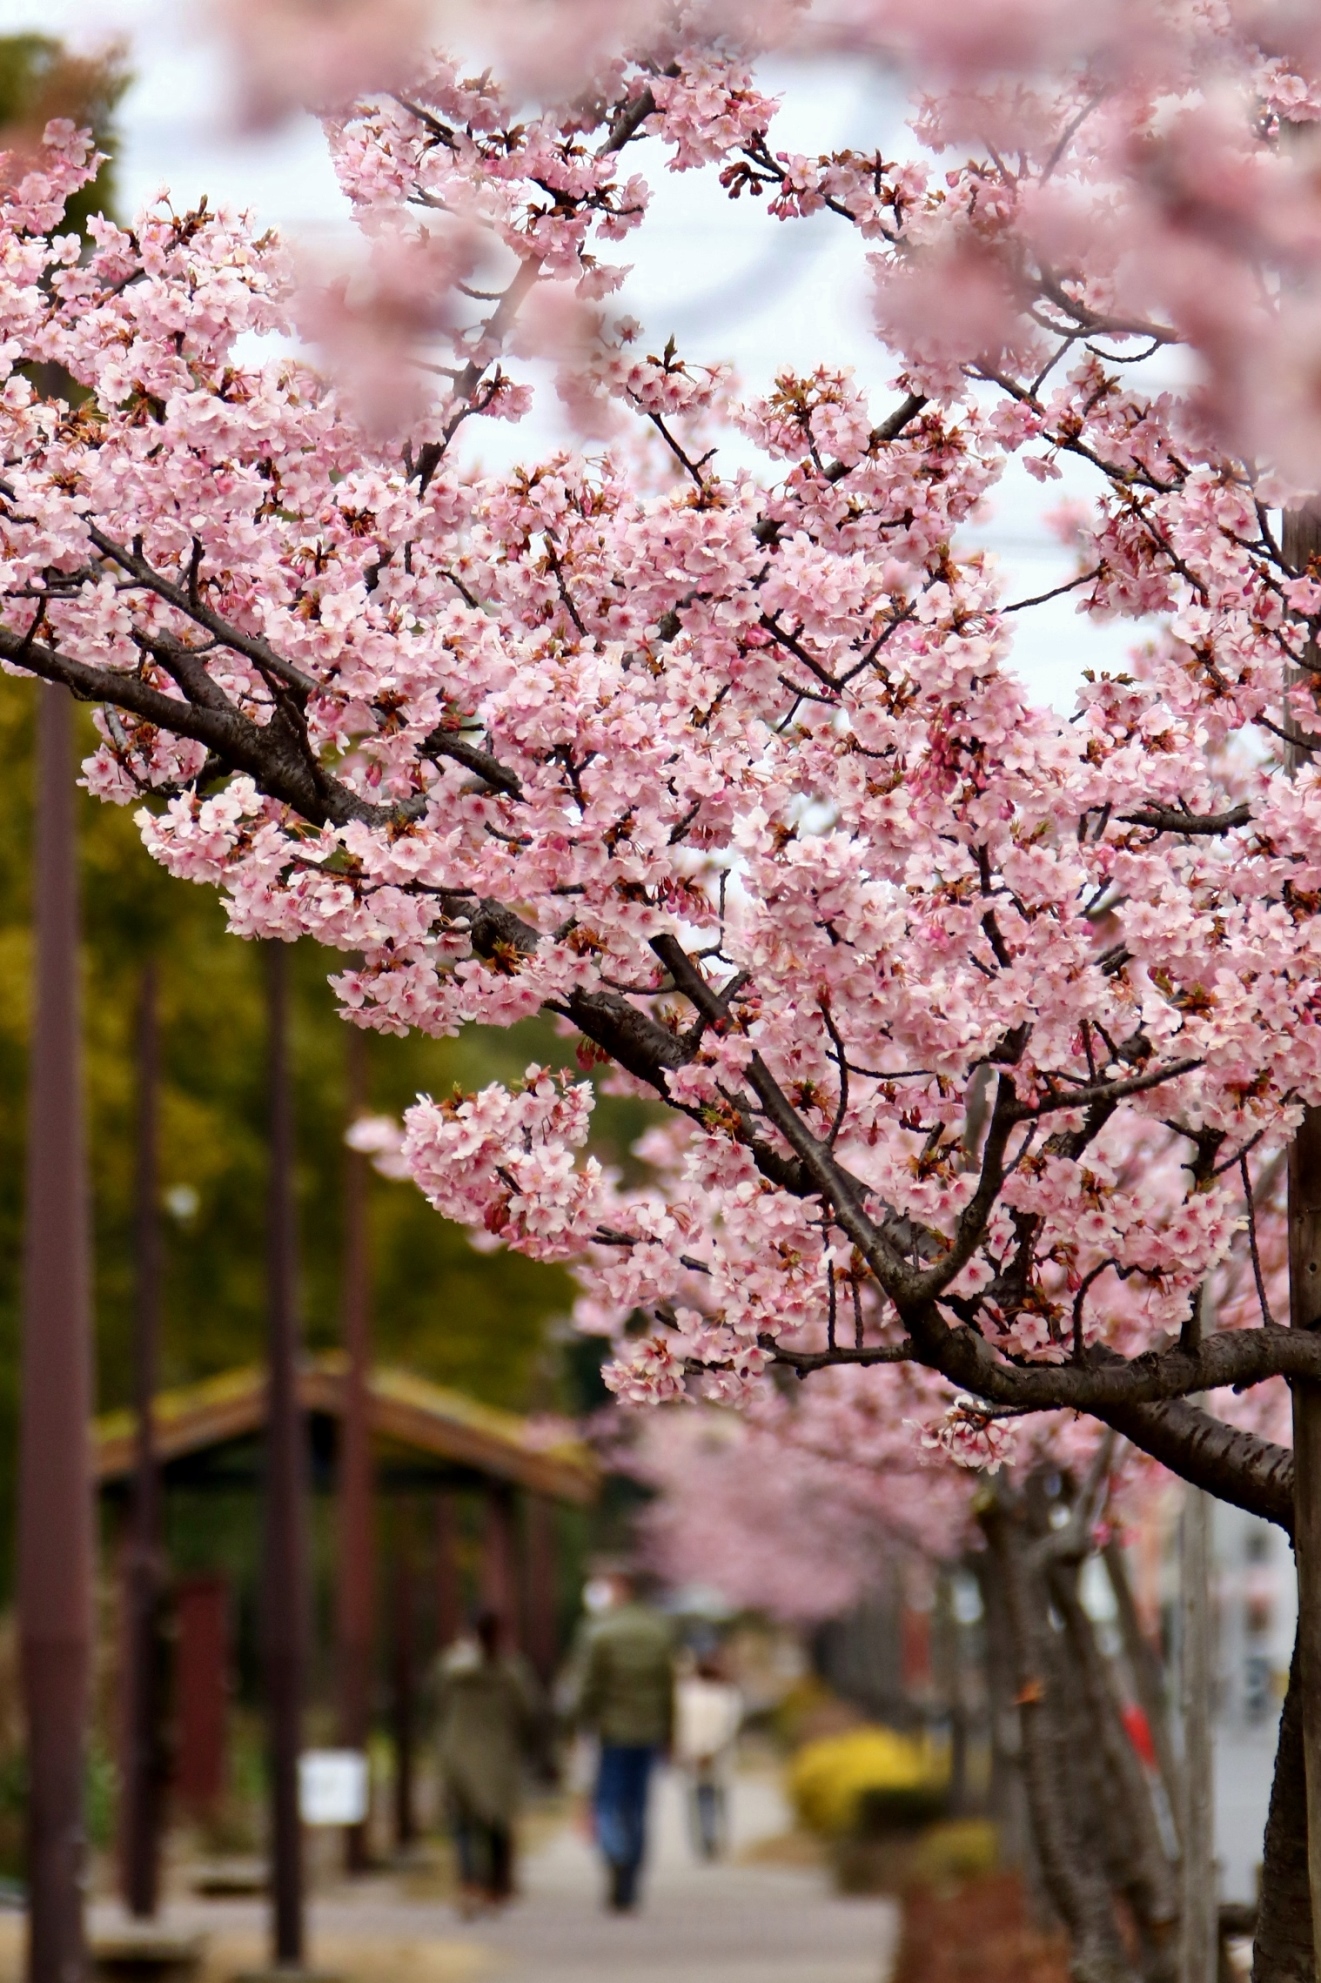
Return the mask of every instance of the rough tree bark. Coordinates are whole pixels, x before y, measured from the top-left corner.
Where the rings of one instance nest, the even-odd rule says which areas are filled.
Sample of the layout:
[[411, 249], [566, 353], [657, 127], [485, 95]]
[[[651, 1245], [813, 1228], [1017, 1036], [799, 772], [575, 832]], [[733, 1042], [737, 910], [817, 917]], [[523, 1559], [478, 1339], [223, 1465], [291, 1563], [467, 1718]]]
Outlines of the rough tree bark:
[[978, 1516], [999, 1568], [1012, 1642], [1020, 1728], [1022, 1780], [1045, 1892], [1069, 1934], [1072, 1948], [1071, 1968], [1075, 1983], [1134, 1983], [1134, 1972], [1123, 1945], [1106, 1875], [1081, 1828], [1079, 1802], [1070, 1789], [1069, 1759], [1061, 1739], [1061, 1724], [1067, 1722], [1068, 1699], [1051, 1639], [1045, 1581], [1024, 1521], [1001, 1486], [989, 1495]]
[[[1294, 1538], [1298, 1589], [1297, 1661], [1300, 1691], [1311, 1924], [1314, 1949], [1321, 1946], [1321, 1384], [1297, 1381], [1292, 1385], [1295, 1468]], [[1312, 1332], [1321, 1324], [1321, 1110], [1307, 1109], [1289, 1153], [1288, 1198], [1290, 1322], [1293, 1329]], [[1289, 565], [1302, 573], [1321, 557], [1321, 518], [1310, 509], [1285, 514], [1282, 547]], [[1311, 753], [1312, 738], [1305, 735], [1286, 708], [1284, 724], [1292, 739], [1285, 756], [1292, 771]]]
[[1182, 1925], [1179, 1971], [1180, 1983], [1214, 1983], [1218, 1953], [1211, 1714], [1212, 1670], [1210, 1602], [1210, 1502], [1195, 1488], [1185, 1493], [1180, 1540], [1180, 1677], [1184, 1745], [1183, 1770], [1181, 1892]]
[[1274, 1776], [1264, 1841], [1260, 1907], [1255, 1938], [1252, 1983], [1315, 1983], [1316, 1964], [1309, 1894], [1308, 1837], [1300, 1663], [1296, 1643], [1280, 1722]]
[[1122, 1547], [1114, 1536], [1105, 1543], [1102, 1555], [1117, 1608], [1117, 1619], [1136, 1698], [1150, 1729], [1160, 1777], [1171, 1821], [1177, 1828], [1181, 1802], [1180, 1774], [1171, 1737], [1159, 1660], [1141, 1624]]
[[1108, 1793], [1100, 1807], [1106, 1813], [1115, 1880], [1129, 1905], [1141, 1942], [1141, 1966], [1148, 1983], [1168, 1983], [1177, 1969], [1179, 1906], [1173, 1871], [1167, 1859], [1147, 1781], [1123, 1722], [1111, 1675], [1077, 1591], [1077, 1573], [1074, 1565], [1056, 1564], [1049, 1577], [1050, 1596], [1063, 1621], [1075, 1671], [1075, 1695], [1084, 1715]]

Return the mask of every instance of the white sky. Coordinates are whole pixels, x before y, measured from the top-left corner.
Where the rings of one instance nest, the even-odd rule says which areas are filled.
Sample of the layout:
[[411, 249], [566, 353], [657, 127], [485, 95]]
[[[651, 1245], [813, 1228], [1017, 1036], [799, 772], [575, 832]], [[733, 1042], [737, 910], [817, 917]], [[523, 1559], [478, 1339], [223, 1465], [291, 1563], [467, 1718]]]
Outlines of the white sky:
[[[760, 387], [785, 365], [852, 364], [883, 406], [887, 358], [869, 332], [865, 258], [849, 228], [829, 215], [787, 225], [766, 219], [759, 202], [729, 203], [711, 173], [672, 175], [660, 168], [658, 151], [645, 166], [655, 194], [646, 224], [617, 251], [635, 270], [616, 301], [661, 342], [672, 329], [692, 358], [732, 360], [745, 383]], [[40, 30], [85, 48], [117, 37], [127, 42], [134, 80], [121, 108], [120, 205], [129, 213], [169, 186], [178, 204], [207, 193], [213, 203], [250, 208], [260, 221], [309, 242], [332, 236], [346, 225], [347, 210], [328, 163], [319, 129], [309, 117], [255, 135], [240, 128], [223, 44], [203, 34], [204, 10], [193, 0], [0, 0], [0, 33]], [[852, 142], [896, 144], [902, 108], [886, 81], [865, 64], [837, 62], [762, 79], [788, 91], [776, 138], [784, 148], [816, 152]], [[1015, 660], [1035, 693], [1067, 707], [1082, 668], [1117, 664], [1134, 641], [1133, 628], [1100, 628], [1077, 616], [1068, 597], [1019, 617]], [[1067, 482], [1042, 490], [1019, 472], [998, 493], [993, 517], [976, 533], [1003, 560], [1010, 597], [1036, 596], [1072, 575], [1072, 563], [1040, 518], [1068, 492]], [[513, 454], [535, 454], [549, 430], [544, 416], [499, 435]], [[482, 457], [489, 462], [495, 437], [484, 422]]]

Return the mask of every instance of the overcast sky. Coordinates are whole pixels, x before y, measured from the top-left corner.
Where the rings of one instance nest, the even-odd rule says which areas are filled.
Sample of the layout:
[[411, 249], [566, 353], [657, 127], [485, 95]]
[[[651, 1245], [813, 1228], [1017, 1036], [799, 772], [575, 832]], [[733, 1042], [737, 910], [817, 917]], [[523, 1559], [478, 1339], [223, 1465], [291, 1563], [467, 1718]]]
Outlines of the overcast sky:
[[[848, 228], [829, 215], [789, 226], [768, 220], [757, 203], [727, 201], [711, 173], [666, 174], [658, 157], [650, 171], [655, 197], [646, 225], [621, 248], [635, 268], [618, 301], [660, 341], [672, 330], [693, 358], [731, 360], [748, 386], [764, 386], [784, 365], [849, 364], [878, 390], [887, 376], [887, 358], [869, 332], [865, 258]], [[256, 217], [306, 241], [324, 240], [346, 226], [347, 208], [329, 167], [319, 129], [309, 117], [257, 135], [241, 130], [223, 45], [201, 33], [204, 10], [193, 0], [0, 0], [0, 34], [30, 30], [58, 34], [84, 50], [118, 36], [127, 43], [133, 82], [121, 108], [120, 204], [130, 213], [168, 186], [179, 204], [206, 193], [213, 203], [251, 209]], [[856, 141], [871, 147], [899, 142], [902, 109], [886, 81], [864, 65], [838, 63], [776, 74], [769, 80], [787, 93], [777, 136], [785, 148], [819, 151]], [[1132, 628], [1096, 628], [1078, 617], [1067, 597], [1018, 620], [1016, 662], [1036, 693], [1067, 706], [1082, 667], [1116, 664], [1133, 640]], [[998, 494], [994, 514], [977, 533], [1001, 557], [1012, 596], [1034, 596], [1071, 575], [1072, 563], [1041, 521], [1040, 510], [1061, 500], [1060, 483], [1044, 493], [1020, 473]], [[528, 452], [548, 434], [553, 411], [533, 429], [501, 430], [501, 448]]]

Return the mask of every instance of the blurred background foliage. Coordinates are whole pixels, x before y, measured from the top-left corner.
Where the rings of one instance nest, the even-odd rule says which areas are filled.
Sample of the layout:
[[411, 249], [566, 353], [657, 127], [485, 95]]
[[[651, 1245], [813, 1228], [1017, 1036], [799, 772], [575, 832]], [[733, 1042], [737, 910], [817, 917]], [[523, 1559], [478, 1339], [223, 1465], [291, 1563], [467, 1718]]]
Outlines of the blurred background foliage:
[[114, 49], [96, 58], [79, 57], [66, 51], [58, 40], [35, 33], [0, 36], [0, 147], [8, 156], [4, 176], [12, 180], [38, 151], [42, 134], [49, 121], [62, 118], [91, 131], [106, 158], [96, 178], [71, 200], [65, 212], [69, 228], [81, 232], [91, 214], [113, 211], [115, 195], [113, 113], [130, 80], [121, 52]]
[[[83, 887], [86, 1082], [95, 1225], [95, 1302], [99, 1409], [125, 1404], [130, 1396], [135, 1012], [144, 961], [158, 960], [163, 1067], [161, 1179], [167, 1250], [162, 1382], [182, 1384], [261, 1357], [264, 1337], [265, 1037], [261, 961], [257, 946], [229, 935], [217, 893], [168, 877], [143, 851], [132, 814], [81, 795], [79, 805]], [[598, 1345], [566, 1336], [562, 1321], [572, 1290], [566, 1274], [505, 1253], [475, 1254], [463, 1232], [436, 1216], [413, 1186], [372, 1177], [370, 1196], [376, 1355], [511, 1410], [579, 1410], [601, 1401]], [[16, 1451], [19, 1277], [30, 977], [32, 777], [36, 684], [3, 675], [0, 682], [0, 1076], [0, 1450]], [[326, 979], [344, 961], [305, 942], [294, 949], [292, 1039], [298, 1131], [303, 1320], [309, 1349], [337, 1343], [347, 1034]], [[115, 57], [99, 65], [67, 58], [54, 41], [28, 35], [0, 38], [0, 142], [20, 165], [51, 115], [91, 125], [110, 158], [72, 222], [113, 200], [113, 109], [128, 80]], [[529, 1062], [572, 1064], [572, 1044], [537, 1020], [504, 1033], [472, 1032], [455, 1041], [368, 1036], [369, 1107], [397, 1114], [417, 1095], [519, 1078]], [[645, 1105], [607, 1100], [598, 1109], [594, 1146], [603, 1159], [624, 1163], [645, 1118]], [[13, 1482], [11, 1469], [0, 1469], [0, 1603], [12, 1586]], [[79, 713], [84, 751], [96, 745], [89, 712]]]

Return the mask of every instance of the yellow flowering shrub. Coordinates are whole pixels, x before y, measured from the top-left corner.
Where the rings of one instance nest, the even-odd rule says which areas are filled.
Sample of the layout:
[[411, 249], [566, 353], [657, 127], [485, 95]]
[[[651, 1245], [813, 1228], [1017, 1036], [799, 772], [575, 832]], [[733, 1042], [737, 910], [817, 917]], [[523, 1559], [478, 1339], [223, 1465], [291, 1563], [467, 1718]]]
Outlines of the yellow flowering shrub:
[[903, 1734], [882, 1726], [864, 1726], [806, 1744], [796, 1755], [789, 1771], [789, 1792], [800, 1823], [810, 1831], [839, 1836], [858, 1829], [864, 1818], [870, 1823], [920, 1823], [936, 1816], [948, 1778], [948, 1756], [928, 1738]]

